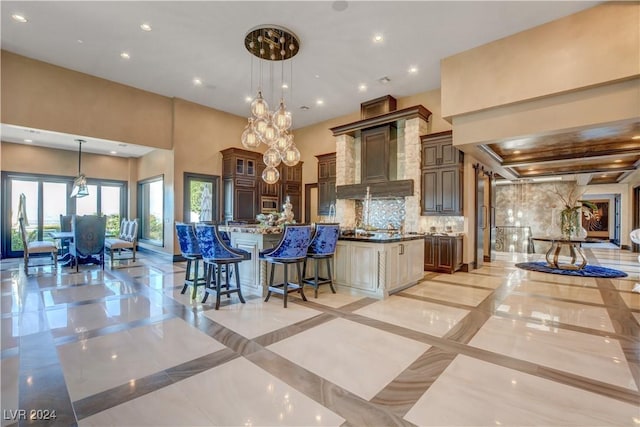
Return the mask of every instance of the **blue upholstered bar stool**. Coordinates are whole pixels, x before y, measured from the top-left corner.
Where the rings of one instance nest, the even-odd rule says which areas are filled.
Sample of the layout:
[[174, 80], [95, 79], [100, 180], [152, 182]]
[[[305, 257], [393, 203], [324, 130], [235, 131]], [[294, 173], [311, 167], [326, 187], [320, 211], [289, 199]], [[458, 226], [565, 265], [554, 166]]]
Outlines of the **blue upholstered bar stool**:
[[[229, 298], [231, 293], [237, 293], [241, 302], [245, 303], [241, 290], [238, 264], [243, 261], [251, 259], [251, 254], [243, 250], [231, 247], [226, 244], [219, 233], [217, 225], [203, 224], [196, 225], [196, 235], [203, 259], [207, 267], [205, 294], [202, 302], [205, 303], [209, 293], [216, 293], [216, 299], [215, 310], [219, 309], [221, 296], [226, 294]], [[235, 288], [230, 288], [230, 276], [231, 264], [233, 264], [235, 280], [236, 284]], [[222, 274], [223, 270], [225, 274], [225, 280], [223, 285], [222, 278]]]
[[[331, 269], [331, 262], [335, 253], [340, 230], [339, 223], [326, 223], [324, 224], [316, 224], [316, 230], [308, 249], [303, 268], [303, 283], [314, 287], [314, 297], [318, 298], [318, 289], [319, 285], [329, 283], [332, 293], [336, 293], [333, 283], [333, 279]], [[318, 271], [320, 263], [322, 259], [326, 260], [327, 274], [327, 278], [319, 277]], [[306, 274], [307, 260], [314, 259], [314, 276], [307, 278]]]
[[[288, 293], [292, 292], [299, 291], [302, 299], [306, 301], [302, 284], [302, 278], [300, 265], [306, 257], [308, 248], [311, 238], [312, 229], [310, 225], [290, 225], [285, 227], [283, 235], [280, 241], [276, 247], [262, 251], [259, 258], [271, 265], [271, 269], [268, 287], [268, 292], [264, 302], [267, 302], [273, 292], [283, 295], [284, 303], [284, 307], [287, 308]], [[284, 271], [283, 283], [274, 284], [274, 273], [276, 265], [283, 265]], [[296, 264], [298, 284], [289, 282], [288, 271], [289, 264]]]
[[182, 257], [186, 259], [187, 264], [184, 284], [180, 294], [184, 294], [189, 286], [193, 286], [191, 298], [196, 299], [197, 287], [206, 285], [206, 266], [203, 266], [202, 277], [199, 273], [199, 266], [202, 256], [195, 233], [193, 224], [180, 223], [176, 223], [176, 230]]

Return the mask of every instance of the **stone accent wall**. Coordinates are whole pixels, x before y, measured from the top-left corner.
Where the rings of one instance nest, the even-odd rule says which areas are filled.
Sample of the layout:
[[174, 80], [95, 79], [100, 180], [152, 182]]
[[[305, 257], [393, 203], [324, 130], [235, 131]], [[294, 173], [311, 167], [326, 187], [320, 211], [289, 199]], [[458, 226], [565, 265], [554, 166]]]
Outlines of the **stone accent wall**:
[[398, 179], [412, 179], [414, 182], [414, 195], [405, 197], [405, 232], [418, 232], [420, 227], [421, 203], [421, 147], [420, 134], [421, 130], [426, 130], [427, 122], [418, 118], [405, 120], [404, 131], [404, 143], [399, 151], [403, 157], [399, 157], [399, 164], [404, 165], [403, 172], [403, 176], [398, 176]]
[[[354, 138], [348, 135], [341, 135], [336, 138], [336, 185], [346, 185], [355, 183], [355, 147]], [[354, 200], [337, 199], [336, 204], [336, 221], [340, 223], [343, 227], [355, 227], [356, 223], [355, 202]]]

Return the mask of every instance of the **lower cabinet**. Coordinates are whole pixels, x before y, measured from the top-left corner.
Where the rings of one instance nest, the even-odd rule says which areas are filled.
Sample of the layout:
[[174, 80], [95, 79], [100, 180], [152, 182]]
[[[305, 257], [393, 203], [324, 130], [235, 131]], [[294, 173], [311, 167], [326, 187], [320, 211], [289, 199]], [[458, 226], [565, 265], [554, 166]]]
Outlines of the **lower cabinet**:
[[381, 242], [340, 240], [337, 245], [335, 259], [335, 280], [338, 285], [348, 287], [362, 291], [376, 297], [383, 297], [412, 285], [421, 280], [424, 274], [422, 269], [424, 245], [421, 239], [387, 243]]
[[458, 270], [462, 267], [463, 246], [463, 236], [426, 236], [424, 240], [424, 271], [431, 271], [450, 273], [450, 274]]

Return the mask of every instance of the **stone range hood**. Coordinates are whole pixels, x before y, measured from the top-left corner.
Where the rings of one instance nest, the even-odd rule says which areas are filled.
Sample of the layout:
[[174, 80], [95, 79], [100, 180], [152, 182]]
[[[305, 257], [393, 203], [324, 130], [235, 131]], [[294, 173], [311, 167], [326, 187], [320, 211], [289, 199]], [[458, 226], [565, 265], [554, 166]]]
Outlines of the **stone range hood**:
[[[420, 136], [428, 133], [428, 122], [431, 112], [422, 105], [416, 105], [332, 128], [330, 129], [336, 139], [336, 200], [337, 220], [347, 227], [356, 223], [356, 200], [365, 200], [367, 186], [372, 198], [395, 199], [404, 197], [406, 213], [405, 223], [407, 231], [418, 231], [420, 216], [421, 143]], [[369, 171], [361, 171], [361, 135], [379, 128], [383, 128], [387, 125], [391, 125], [392, 132], [398, 132], [390, 136], [390, 142], [396, 138], [397, 149], [395, 146], [389, 153], [389, 167], [394, 170], [387, 177], [364, 181], [361, 177]]]

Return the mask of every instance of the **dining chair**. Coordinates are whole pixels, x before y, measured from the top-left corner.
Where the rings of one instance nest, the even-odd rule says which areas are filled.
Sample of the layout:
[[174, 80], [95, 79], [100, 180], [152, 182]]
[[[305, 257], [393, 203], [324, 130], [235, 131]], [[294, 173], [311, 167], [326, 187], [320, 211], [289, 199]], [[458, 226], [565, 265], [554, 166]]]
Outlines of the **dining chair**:
[[[340, 223], [325, 223], [323, 224], [316, 224], [315, 232], [307, 251], [306, 257], [303, 263], [303, 283], [314, 287], [314, 297], [318, 298], [318, 287], [322, 284], [329, 284], [332, 293], [336, 293], [333, 283], [333, 278], [331, 270], [331, 263], [334, 257], [337, 243], [340, 232]], [[314, 276], [307, 278], [306, 275], [307, 261], [310, 259], [314, 260]], [[327, 277], [325, 278], [319, 277], [319, 265], [322, 259], [326, 261]]]
[[98, 261], [104, 271], [105, 257], [105, 244], [106, 222], [106, 216], [85, 215], [83, 216], [75, 216], [72, 220], [72, 229], [74, 236], [69, 246], [69, 251], [71, 255], [77, 271], [79, 271], [79, 265], [80, 261], [89, 262], [94, 262], [97, 255]]
[[[210, 293], [216, 293], [216, 298], [215, 309], [218, 311], [222, 294], [228, 297], [236, 292], [241, 303], [245, 303], [241, 290], [238, 264], [243, 261], [251, 259], [251, 254], [243, 250], [231, 247], [226, 244], [220, 235], [217, 225], [209, 224], [197, 224], [196, 229], [196, 235], [204, 263], [207, 265], [205, 293], [202, 303], [206, 302], [207, 298]], [[235, 288], [230, 288], [231, 274], [231, 266], [233, 265], [235, 280]], [[225, 282], [222, 281], [222, 273], [225, 272]]]
[[186, 223], [176, 223], [175, 227], [181, 253], [182, 256], [187, 262], [185, 274], [185, 278], [181, 294], [185, 293], [189, 286], [192, 286], [192, 291], [191, 298], [195, 300], [197, 292], [197, 286], [206, 286], [206, 265], [203, 266], [203, 274], [200, 276], [200, 263], [202, 256], [195, 232], [194, 225]]
[[34, 254], [50, 253], [52, 258], [52, 263], [56, 269], [57, 267], [57, 254], [58, 250], [56, 245], [54, 242], [44, 241], [29, 241], [23, 218], [19, 218], [19, 224], [21, 239], [23, 244], [24, 270], [28, 276], [29, 260], [30, 256]]
[[[309, 244], [311, 240], [312, 228], [310, 225], [286, 225], [281, 239], [274, 248], [267, 249], [260, 252], [260, 260], [265, 261], [271, 265], [268, 287], [268, 292], [264, 302], [267, 302], [270, 298], [272, 293], [283, 294], [284, 307], [287, 307], [288, 294], [291, 292], [299, 292], [302, 299], [307, 302], [306, 296], [304, 294], [301, 270], [301, 264], [306, 258]], [[274, 284], [274, 274], [276, 265], [282, 265], [284, 270], [283, 282]], [[295, 264], [297, 275], [297, 283], [290, 282], [288, 274], [289, 266]]]

